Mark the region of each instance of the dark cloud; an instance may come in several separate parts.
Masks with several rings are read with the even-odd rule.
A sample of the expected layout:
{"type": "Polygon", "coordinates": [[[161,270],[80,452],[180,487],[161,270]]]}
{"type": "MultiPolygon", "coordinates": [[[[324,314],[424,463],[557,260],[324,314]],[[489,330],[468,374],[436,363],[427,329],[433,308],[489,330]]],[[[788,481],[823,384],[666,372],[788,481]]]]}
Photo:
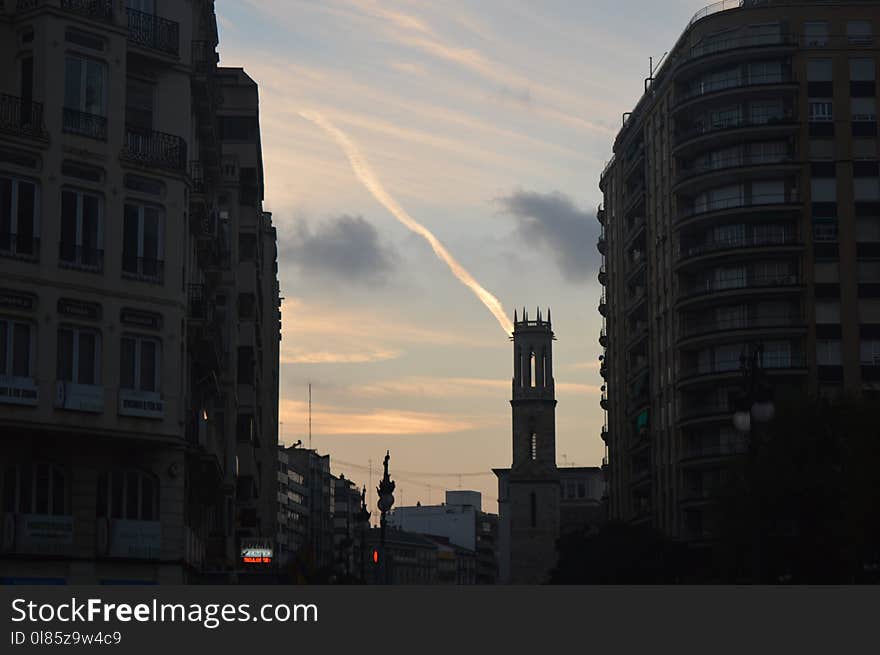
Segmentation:
{"type": "Polygon", "coordinates": [[[322,222],[314,230],[304,221],[299,221],[293,231],[293,237],[283,241],[280,250],[280,258],[297,266],[306,276],[315,276],[324,274],[348,281],[368,283],[383,283],[397,263],[397,253],[390,245],[381,243],[377,231],[373,225],[360,216],[341,215],[322,222]]]}
{"type": "Polygon", "coordinates": [[[554,257],[563,276],[571,282],[582,282],[595,275],[599,265],[600,256],[596,249],[596,238],[598,234],[598,224],[594,216],[579,209],[569,197],[559,192],[544,194],[519,190],[509,195],[497,199],[504,213],[516,218],[519,237],[525,242],[537,245],[554,257]]]}

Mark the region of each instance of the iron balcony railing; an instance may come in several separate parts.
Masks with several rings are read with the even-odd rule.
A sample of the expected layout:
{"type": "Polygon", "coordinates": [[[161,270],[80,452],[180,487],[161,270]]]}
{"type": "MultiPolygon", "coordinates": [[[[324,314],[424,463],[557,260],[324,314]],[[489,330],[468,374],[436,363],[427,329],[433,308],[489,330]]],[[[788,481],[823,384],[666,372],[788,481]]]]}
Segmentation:
{"type": "Polygon", "coordinates": [[[187,160],[187,145],[183,138],[174,135],[156,131],[127,126],[125,143],[122,154],[124,158],[146,165],[177,170],[182,172],[186,170],[187,160]]]}
{"type": "Polygon", "coordinates": [[[16,96],[0,93],[0,130],[23,136],[41,137],[45,134],[43,128],[43,105],[38,102],[24,100],[16,96]]]}
{"type": "Polygon", "coordinates": [[[66,10],[98,20],[109,23],[113,23],[113,4],[112,0],[61,0],[61,8],[66,10]]]}
{"type": "Polygon", "coordinates": [[[728,209],[747,208],[747,207],[794,204],[799,202],[799,195],[796,189],[791,189],[785,192],[745,195],[739,195],[709,199],[702,203],[683,208],[678,212],[677,220],[682,220],[700,215],[728,209]]]}
{"type": "Polygon", "coordinates": [[[75,244],[66,242],[60,242],[59,247],[59,263],[62,267],[71,268],[76,268],[100,272],[103,270],[104,258],[104,250],[75,244]]]}
{"type": "Polygon", "coordinates": [[[5,232],[0,234],[0,256],[4,256],[35,260],[38,259],[40,241],[39,237],[26,234],[20,234],[5,232]]]}
{"type": "Polygon", "coordinates": [[[136,257],[123,253],[122,262],[122,268],[123,276],[136,278],[154,282],[162,282],[164,274],[164,261],[159,259],[154,258],[136,257]]]}
{"type": "Polygon", "coordinates": [[[129,8],[127,12],[128,26],[128,39],[131,43],[174,56],[179,56],[179,23],[155,15],[134,10],[129,8]]]}
{"type": "Polygon", "coordinates": [[[65,107],[63,110],[63,131],[66,133],[75,134],[99,140],[107,140],[107,118],[103,116],[73,109],[65,107]]]}

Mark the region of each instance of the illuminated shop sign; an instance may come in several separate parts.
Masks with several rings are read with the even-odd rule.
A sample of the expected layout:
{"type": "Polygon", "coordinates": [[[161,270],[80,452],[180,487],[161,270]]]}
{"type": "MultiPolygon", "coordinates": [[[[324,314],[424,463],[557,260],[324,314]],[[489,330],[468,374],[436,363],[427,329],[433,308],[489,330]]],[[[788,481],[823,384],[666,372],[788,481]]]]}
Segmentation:
{"type": "Polygon", "coordinates": [[[265,565],[273,563],[273,549],[271,541],[261,540],[248,540],[242,542],[240,551],[242,563],[252,565],[254,564],[265,565]]]}

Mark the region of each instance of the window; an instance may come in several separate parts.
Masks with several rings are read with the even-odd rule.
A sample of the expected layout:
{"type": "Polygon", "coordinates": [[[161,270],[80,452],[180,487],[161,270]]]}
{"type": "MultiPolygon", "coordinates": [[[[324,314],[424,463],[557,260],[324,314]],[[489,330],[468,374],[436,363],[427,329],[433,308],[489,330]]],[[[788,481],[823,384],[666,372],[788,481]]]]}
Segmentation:
{"type": "Polygon", "coordinates": [[[731,267],[720,268],[715,270],[715,282],[714,289],[719,290],[744,287],[746,284],[746,272],[743,266],[731,267]]]}
{"type": "Polygon", "coordinates": [[[35,183],[12,177],[0,176],[0,253],[37,257],[39,249],[38,208],[38,197],[35,183]]]}
{"type": "Polygon", "coordinates": [[[782,64],[778,61],[769,61],[765,62],[756,62],[748,64],[749,83],[756,84],[769,84],[783,82],[783,77],[782,64]]]}
{"type": "Polygon", "coordinates": [[[745,241],[745,228],[743,224],[736,224],[732,225],[719,226],[714,228],[712,238],[716,244],[722,244],[726,246],[737,246],[742,245],[745,241]]]}
{"type": "Polygon", "coordinates": [[[126,203],[124,210],[123,243],[123,273],[129,275],[161,281],[163,274],[163,265],[164,249],[162,215],[161,210],[156,206],[126,203]]]}
{"type": "Polygon", "coordinates": [[[57,380],[88,385],[100,385],[101,373],[101,344],[100,333],[93,330],[76,327],[61,327],[58,331],[57,358],[57,380]]]}
{"type": "Polygon", "coordinates": [[[828,82],[833,81],[833,68],[831,59],[822,58],[824,59],[810,59],[807,63],[807,80],[810,82],[828,82]]]}
{"type": "Polygon", "coordinates": [[[831,99],[810,99],[808,104],[809,112],[809,121],[816,122],[829,122],[833,121],[833,103],[831,99]]]}
{"type": "Polygon", "coordinates": [[[257,137],[257,122],[255,117],[251,116],[220,116],[220,123],[221,139],[228,141],[255,141],[257,137]]]}
{"type": "Polygon", "coordinates": [[[130,471],[113,471],[99,476],[96,498],[96,516],[128,520],[159,521],[159,485],[156,477],[146,473],[130,471]]]}
{"type": "Polygon", "coordinates": [[[784,142],[760,142],[752,143],[749,147],[750,159],[751,163],[776,163],[785,161],[788,157],[788,145],[784,142]]]}
{"type": "Polygon", "coordinates": [[[826,45],[828,41],[828,25],[826,21],[809,21],[804,23],[804,34],[807,47],[821,47],[826,45]]]}
{"type": "Polygon", "coordinates": [[[870,45],[872,42],[872,31],[870,22],[866,21],[847,21],[847,36],[849,44],[858,45],[870,45]]]}
{"type": "Polygon", "coordinates": [[[875,283],[880,282],[880,260],[859,260],[857,263],[857,278],[859,282],[868,283],[875,283]]]}
{"type": "Polygon", "coordinates": [[[770,342],[765,345],[761,360],[761,365],[768,368],[789,368],[792,364],[791,344],[788,342],[770,342]]]}
{"type": "Polygon", "coordinates": [[[752,184],[751,195],[753,204],[768,204],[783,203],[786,201],[785,186],[783,180],[772,180],[768,181],[757,181],[752,184]]]}
{"type": "Polygon", "coordinates": [[[849,60],[850,76],[850,81],[860,81],[875,82],[875,60],[868,58],[855,58],[849,60]]]}
{"type": "Polygon", "coordinates": [[[816,320],[816,324],[834,324],[840,322],[840,304],[839,300],[821,299],[817,299],[815,304],[816,320]]]}
{"type": "Polygon", "coordinates": [[[711,112],[709,116],[711,127],[713,129],[722,129],[735,126],[742,123],[742,108],[739,106],[731,106],[711,112]]]}
{"type": "Polygon", "coordinates": [[[823,160],[834,159],[835,147],[835,141],[832,139],[818,138],[810,139],[809,146],[809,156],[811,160],[823,160]]]}
{"type": "Polygon", "coordinates": [[[853,155],[854,159],[877,159],[878,155],[877,139],[872,137],[873,138],[853,138],[853,155]]]}
{"type": "Polygon", "coordinates": [[[851,109],[852,121],[861,121],[872,122],[876,120],[876,99],[872,97],[853,97],[851,100],[851,109]]]}
{"type": "Polygon", "coordinates": [[[813,240],[823,242],[835,242],[838,240],[839,228],[838,222],[836,218],[813,217],[813,240]]]}
{"type": "Polygon", "coordinates": [[[22,378],[32,377],[34,366],[35,342],[33,335],[33,329],[30,323],[8,318],[0,317],[0,376],[8,376],[22,378]]]}
{"type": "Polygon", "coordinates": [[[862,242],[876,242],[880,241],[880,217],[856,217],[856,233],[857,241],[862,242]]]}
{"type": "Polygon", "coordinates": [[[876,177],[855,177],[853,182],[854,186],[854,201],[880,201],[880,180],[876,177]]]}
{"type": "Polygon", "coordinates": [[[860,343],[860,363],[863,365],[876,366],[880,366],[880,339],[867,339],[863,338],[860,343]]]}
{"type": "Polygon", "coordinates": [[[106,99],[105,94],[106,68],[103,63],[81,57],[68,55],[65,60],[65,75],[63,125],[63,131],[99,139],[106,139],[106,99]]]}
{"type": "Polygon", "coordinates": [[[2,510],[11,514],[15,513],[62,516],[70,514],[70,507],[67,475],[61,467],[45,462],[10,465],[3,471],[2,490],[2,510]]]}
{"type": "Polygon", "coordinates": [[[812,202],[836,202],[836,187],[837,185],[836,178],[811,178],[811,198],[812,202]]]}
{"type": "Polygon", "coordinates": [[[145,392],[159,392],[161,376],[160,371],[160,362],[161,350],[160,343],[154,339],[130,335],[126,335],[121,339],[120,370],[120,388],[145,392]]]}
{"type": "Polygon", "coordinates": [[[147,82],[129,77],[126,82],[126,112],[125,119],[126,127],[134,128],[141,131],[151,131],[153,127],[155,86],[147,82]]]}
{"type": "Polygon", "coordinates": [[[817,364],[820,366],[839,366],[842,364],[841,355],[841,343],[838,338],[833,340],[817,340],[817,364]]]}
{"type": "Polygon", "coordinates": [[[62,190],[61,235],[59,258],[62,263],[73,266],[103,270],[103,245],[102,202],[100,196],[76,190],[62,190]]]}

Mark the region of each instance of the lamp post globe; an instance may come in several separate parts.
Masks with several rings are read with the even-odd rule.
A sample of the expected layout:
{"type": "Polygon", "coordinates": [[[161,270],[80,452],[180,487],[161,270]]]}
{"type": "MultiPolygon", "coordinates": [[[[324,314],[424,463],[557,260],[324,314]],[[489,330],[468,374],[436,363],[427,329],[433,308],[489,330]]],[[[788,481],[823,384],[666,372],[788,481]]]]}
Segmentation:
{"type": "Polygon", "coordinates": [[[748,433],[751,428],[751,417],[749,412],[743,411],[738,411],[733,416],[733,424],[736,429],[741,432],[748,433]]]}

